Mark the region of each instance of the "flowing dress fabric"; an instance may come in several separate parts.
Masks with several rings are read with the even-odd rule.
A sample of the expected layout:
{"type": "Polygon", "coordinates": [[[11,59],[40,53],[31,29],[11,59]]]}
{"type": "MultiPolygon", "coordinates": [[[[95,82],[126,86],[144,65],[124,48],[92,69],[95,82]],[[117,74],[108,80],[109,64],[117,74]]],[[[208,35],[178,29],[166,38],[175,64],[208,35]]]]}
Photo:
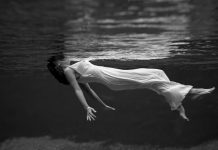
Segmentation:
{"type": "Polygon", "coordinates": [[[175,110],[176,109],[181,105],[182,101],[191,89],[193,87],[190,85],[184,85],[176,82],[170,81],[166,74],[162,70],[158,69],[141,68],[135,69],[125,70],[113,68],[94,65],[87,60],[83,60],[85,61],[81,61],[69,66],[69,68],[73,69],[75,71],[80,74],[80,79],[79,77],[78,82],[82,83],[86,83],[95,82],[103,84],[113,90],[118,90],[139,89],[146,88],[152,90],[165,97],[166,101],[170,104],[171,110],[175,110]]]}

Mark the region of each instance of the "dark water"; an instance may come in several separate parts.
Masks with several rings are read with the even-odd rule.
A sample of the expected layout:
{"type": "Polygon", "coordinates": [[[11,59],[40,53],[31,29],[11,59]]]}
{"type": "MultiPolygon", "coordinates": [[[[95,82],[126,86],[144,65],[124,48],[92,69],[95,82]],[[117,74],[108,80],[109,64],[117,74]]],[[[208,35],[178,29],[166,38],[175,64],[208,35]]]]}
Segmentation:
{"type": "Polygon", "coordinates": [[[218,86],[218,50],[218,16],[218,1],[214,0],[107,0],[66,0],[62,1],[54,0],[40,0],[36,1],[30,0],[2,0],[0,4],[0,79],[1,83],[0,90],[0,137],[2,141],[8,138],[23,136],[38,136],[45,135],[69,137],[78,140],[106,140],[114,142],[133,143],[152,143],[160,145],[194,145],[218,137],[218,105],[217,92],[199,102],[191,102],[187,99],[184,103],[191,121],[186,123],[179,119],[177,112],[170,112],[169,108],[157,94],[146,90],[113,92],[100,85],[92,85],[101,98],[117,108],[117,112],[105,112],[94,100],[87,98],[90,104],[98,109],[98,120],[94,123],[86,123],[85,114],[70,87],[65,87],[58,83],[51,77],[46,68],[46,60],[57,53],[62,53],[73,60],[80,60],[84,58],[90,58],[94,64],[123,68],[131,68],[144,67],[164,69],[172,80],[186,84],[191,84],[197,87],[205,87],[218,86]]]}

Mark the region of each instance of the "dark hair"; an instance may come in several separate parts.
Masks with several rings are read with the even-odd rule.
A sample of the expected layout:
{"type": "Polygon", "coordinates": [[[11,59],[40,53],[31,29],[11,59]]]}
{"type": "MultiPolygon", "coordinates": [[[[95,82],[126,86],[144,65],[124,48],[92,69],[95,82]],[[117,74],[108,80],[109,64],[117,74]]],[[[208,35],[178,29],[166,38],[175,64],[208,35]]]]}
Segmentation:
{"type": "Polygon", "coordinates": [[[59,61],[64,59],[64,56],[62,55],[56,55],[58,56],[53,56],[48,59],[48,62],[47,67],[51,74],[61,83],[65,85],[69,85],[69,82],[66,77],[64,73],[64,71],[62,67],[62,66],[59,65],[58,62],[59,61]]]}

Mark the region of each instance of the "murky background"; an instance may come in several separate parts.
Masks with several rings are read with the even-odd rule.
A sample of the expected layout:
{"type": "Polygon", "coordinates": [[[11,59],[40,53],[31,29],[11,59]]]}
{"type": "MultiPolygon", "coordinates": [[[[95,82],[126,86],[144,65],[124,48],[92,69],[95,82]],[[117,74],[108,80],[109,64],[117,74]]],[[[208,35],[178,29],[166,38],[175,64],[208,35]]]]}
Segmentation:
{"type": "Polygon", "coordinates": [[[93,63],[120,68],[126,68],[147,67],[164,69],[172,80],[186,84],[191,84],[197,87],[205,87],[218,86],[218,49],[218,1],[214,0],[96,0],[66,0],[62,1],[54,0],[2,0],[0,4],[0,84],[0,137],[2,141],[8,138],[24,136],[39,136],[44,135],[70,137],[81,140],[99,140],[112,139],[116,141],[123,141],[129,143],[153,143],[170,145],[177,144],[194,144],[218,137],[218,111],[217,93],[200,102],[187,102],[187,111],[192,121],[188,124],[177,118],[178,114],[170,112],[168,106],[163,102],[161,97],[150,91],[113,92],[99,85],[92,85],[103,100],[117,108],[117,112],[104,112],[94,100],[88,99],[92,105],[99,109],[98,120],[94,123],[88,124],[85,120],[85,114],[70,87],[66,87],[56,82],[46,69],[47,58],[61,52],[67,57],[77,61],[86,58],[91,59],[93,63]]]}

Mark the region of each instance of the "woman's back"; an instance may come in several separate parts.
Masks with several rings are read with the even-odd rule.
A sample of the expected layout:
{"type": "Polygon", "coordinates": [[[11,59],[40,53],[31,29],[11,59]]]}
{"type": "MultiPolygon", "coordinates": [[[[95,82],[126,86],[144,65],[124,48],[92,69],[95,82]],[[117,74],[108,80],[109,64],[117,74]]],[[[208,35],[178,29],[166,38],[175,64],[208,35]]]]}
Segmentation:
{"type": "Polygon", "coordinates": [[[143,68],[135,69],[124,70],[120,69],[101,66],[98,66],[91,63],[87,60],[85,60],[76,63],[70,66],[69,67],[73,69],[81,75],[81,76],[78,81],[83,83],[88,82],[96,82],[101,83],[106,85],[110,88],[114,90],[130,89],[141,88],[149,88],[150,84],[155,81],[169,81],[169,80],[165,74],[163,75],[162,71],[157,69],[147,69],[143,68]]]}

